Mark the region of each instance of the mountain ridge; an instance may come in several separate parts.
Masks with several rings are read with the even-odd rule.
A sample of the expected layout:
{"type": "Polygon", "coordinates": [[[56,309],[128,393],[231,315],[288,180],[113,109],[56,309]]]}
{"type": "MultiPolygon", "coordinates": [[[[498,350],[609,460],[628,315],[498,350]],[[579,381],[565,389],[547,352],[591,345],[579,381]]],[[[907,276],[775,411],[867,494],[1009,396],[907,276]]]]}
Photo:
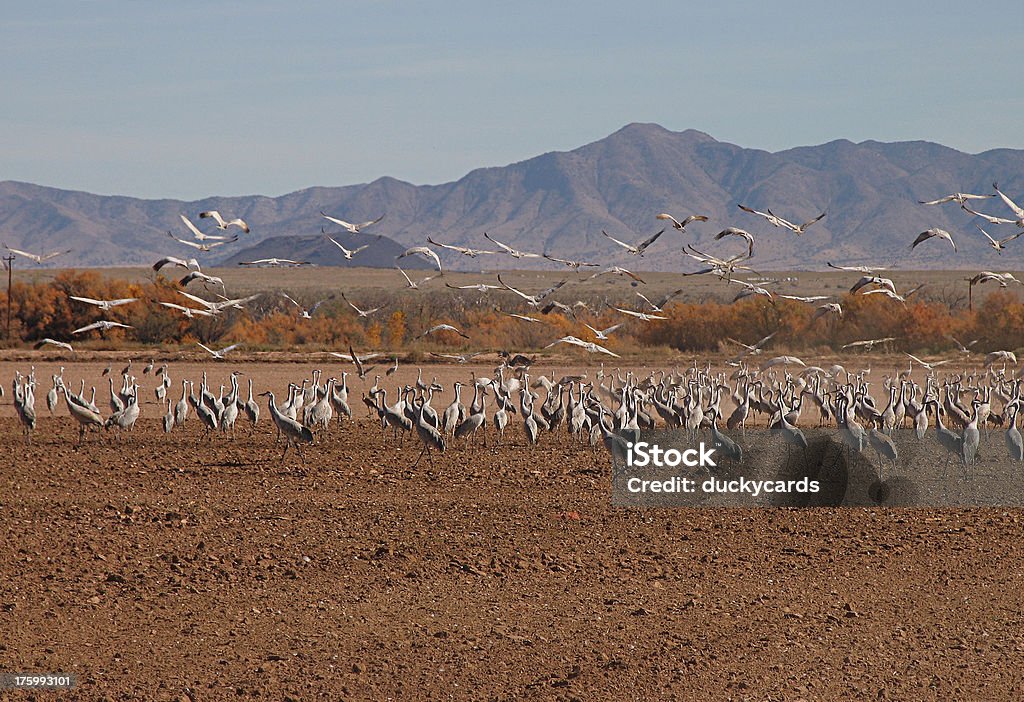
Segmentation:
{"type": "MultiPolygon", "coordinates": [[[[997,148],[973,155],[929,141],[882,142],[838,139],[816,146],[803,146],[772,152],[725,143],[700,130],[672,131],[654,123],[631,123],[603,138],[566,151],[551,151],[503,166],[480,167],[449,183],[419,186],[387,175],[366,183],[341,186],[312,186],[275,197],[260,195],[210,197],[189,201],[92,194],[15,181],[0,181],[0,242],[34,252],[74,247],[77,266],[144,265],[165,254],[180,255],[196,252],[167,238],[167,230],[187,239],[177,215],[186,214],[205,231],[212,229],[197,213],[208,208],[244,218],[253,229],[236,243],[198,256],[211,265],[237,256],[238,252],[274,236],[277,257],[292,258],[288,237],[303,237],[340,230],[319,216],[320,210],[355,222],[386,216],[366,233],[383,235],[404,246],[426,243],[427,234],[446,243],[491,249],[482,232],[522,250],[649,270],[693,270],[698,264],[681,254],[684,243],[723,257],[740,253],[738,241],[713,241],[714,234],[729,225],[746,229],[756,236],[754,267],[777,270],[817,268],[829,261],[888,265],[897,260],[905,268],[1011,267],[1022,260],[1012,245],[999,257],[973,225],[980,223],[995,237],[1011,230],[984,224],[952,204],[926,207],[917,203],[959,191],[989,193],[994,180],[1014,199],[1024,194],[1024,150],[997,148]],[[601,235],[602,230],[624,241],[638,241],[661,229],[655,213],[706,214],[711,221],[691,224],[682,234],[671,229],[641,258],[633,257],[601,235]],[[792,221],[806,221],[825,211],[828,215],[800,237],[737,209],[739,204],[772,211],[792,221]],[[959,243],[957,255],[935,242],[908,249],[916,234],[933,226],[950,230],[959,243]]],[[[438,252],[448,266],[472,269],[481,265],[453,252],[438,252]]],[[[494,267],[555,264],[503,257],[492,262],[494,267]]],[[[1005,217],[1005,204],[995,199],[978,204],[980,210],[1005,217]]],[[[68,266],[68,259],[56,258],[52,265],[68,266]]]]}

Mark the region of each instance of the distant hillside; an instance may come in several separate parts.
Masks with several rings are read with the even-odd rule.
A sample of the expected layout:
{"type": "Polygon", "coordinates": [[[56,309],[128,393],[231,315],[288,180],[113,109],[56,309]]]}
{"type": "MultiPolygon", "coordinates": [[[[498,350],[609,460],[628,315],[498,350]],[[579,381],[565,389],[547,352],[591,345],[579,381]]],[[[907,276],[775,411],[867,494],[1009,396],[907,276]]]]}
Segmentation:
{"type": "MultiPolygon", "coordinates": [[[[166,237],[167,230],[186,236],[177,215],[188,214],[206,231],[210,225],[196,218],[200,210],[213,209],[246,219],[253,229],[236,243],[199,256],[211,262],[239,259],[241,252],[271,237],[298,243],[327,225],[319,210],[356,222],[387,215],[370,233],[385,235],[402,246],[424,243],[428,234],[443,242],[491,249],[482,232],[522,250],[623,264],[642,270],[691,270],[697,265],[680,254],[685,242],[726,254],[741,251],[742,241],[712,242],[714,234],[729,225],[749,229],[758,239],[755,264],[762,269],[814,268],[828,261],[897,263],[905,268],[1019,268],[1018,242],[1002,257],[986,246],[973,218],[953,204],[926,207],[916,202],[959,191],[989,193],[994,180],[1012,197],[1024,200],[1024,150],[998,149],[973,155],[928,142],[883,143],[838,141],[773,153],[726,144],[698,131],[672,132],[653,124],[631,124],[601,140],[568,152],[553,152],[507,166],[477,169],[452,184],[416,186],[386,177],[367,184],[342,187],[314,187],[274,198],[259,196],[212,198],[191,202],[100,196],[8,181],[0,183],[0,241],[36,252],[74,246],[75,256],[55,260],[53,265],[138,265],[163,255],[193,253],[166,237]],[[637,241],[656,232],[662,224],[653,217],[660,212],[708,215],[710,222],[692,224],[683,235],[671,229],[639,261],[601,235],[601,229],[620,239],[637,241]],[[800,237],[737,209],[739,203],[803,222],[826,210],[828,216],[800,237]],[[950,230],[959,243],[957,255],[937,240],[909,252],[909,244],[917,233],[932,226],[950,230]]],[[[549,262],[505,257],[469,259],[451,251],[440,254],[448,265],[468,269],[554,265],[549,262]]],[[[981,210],[1004,216],[1009,211],[998,199],[980,203],[981,210]]],[[[993,236],[1006,236],[1011,228],[985,226],[993,236]]],[[[287,247],[275,250],[280,257],[301,255],[287,247]]]]}
{"type": "MultiPolygon", "coordinates": [[[[272,236],[235,253],[222,261],[219,265],[234,266],[242,262],[270,258],[283,258],[299,261],[307,261],[320,266],[392,268],[396,265],[396,259],[406,248],[388,237],[359,234],[331,234],[333,239],[351,252],[366,244],[370,247],[352,256],[352,260],[347,260],[340,249],[323,235],[307,236],[272,236]]],[[[414,255],[397,262],[403,269],[420,269],[434,267],[420,255],[414,255]]]]}

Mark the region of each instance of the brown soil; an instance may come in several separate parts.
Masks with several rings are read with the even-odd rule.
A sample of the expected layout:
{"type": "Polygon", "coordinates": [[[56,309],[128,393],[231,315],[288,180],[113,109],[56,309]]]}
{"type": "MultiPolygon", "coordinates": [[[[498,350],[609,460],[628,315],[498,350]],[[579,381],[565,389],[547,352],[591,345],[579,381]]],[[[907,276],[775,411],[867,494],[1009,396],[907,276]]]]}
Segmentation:
{"type": "MultiPolygon", "coordinates": [[[[45,410],[49,367],[38,368],[40,427],[27,445],[7,404],[0,422],[0,671],[63,671],[78,675],[78,686],[68,699],[511,699],[939,699],[992,700],[1024,698],[1021,512],[1002,509],[613,509],[607,452],[572,445],[562,434],[543,436],[541,446],[526,451],[517,428],[502,447],[452,449],[411,469],[421,449],[412,436],[401,450],[382,446],[379,429],[367,420],[331,429],[325,441],[283,461],[266,416],[256,434],[199,440],[198,423],[166,437],[159,426],[159,407],[146,404],[137,431],[119,443],[112,434],[92,435],[76,450],[77,430],[62,408],[52,420],[45,410]]],[[[295,365],[259,375],[257,391],[307,371],[295,365]]],[[[32,699],[21,691],[0,691],[0,700],[32,699]]],[[[60,699],[58,693],[36,692],[36,700],[60,699]]],[[[89,385],[99,380],[99,367],[89,369],[89,385]]]]}

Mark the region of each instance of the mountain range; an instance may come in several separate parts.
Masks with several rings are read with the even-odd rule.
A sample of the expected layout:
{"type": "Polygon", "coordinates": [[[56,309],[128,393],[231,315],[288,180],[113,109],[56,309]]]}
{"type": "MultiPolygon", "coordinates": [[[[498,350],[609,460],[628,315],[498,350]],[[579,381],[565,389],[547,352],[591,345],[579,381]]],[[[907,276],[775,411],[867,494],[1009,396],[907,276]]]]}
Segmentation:
{"type": "MultiPolygon", "coordinates": [[[[197,252],[169,239],[167,231],[187,239],[178,214],[186,214],[206,231],[211,228],[196,215],[209,209],[244,218],[252,229],[235,243],[199,255],[201,261],[213,264],[249,257],[301,258],[323,226],[331,234],[343,231],[320,216],[320,211],[354,222],[386,217],[363,235],[370,242],[379,234],[391,240],[386,257],[367,257],[362,265],[390,265],[397,247],[425,244],[428,235],[441,242],[494,250],[482,233],[522,250],[643,270],[694,270],[700,265],[682,254],[684,243],[723,258],[745,251],[745,243],[732,237],[716,242],[713,236],[727,226],[741,227],[756,236],[753,267],[768,270],[821,268],[825,263],[894,265],[903,268],[1014,269],[1022,259],[1024,236],[999,256],[976,228],[979,223],[996,239],[1015,232],[1011,225],[990,225],[950,203],[928,207],[917,202],[958,192],[992,193],[993,182],[1017,202],[1024,202],[1024,150],[996,149],[973,155],[931,142],[836,141],[771,153],[722,142],[694,129],[676,133],[654,124],[630,124],[603,139],[567,152],[552,152],[509,165],[476,169],[453,183],[418,186],[389,177],[358,185],[308,188],[281,196],[212,197],[194,201],[104,196],[12,181],[0,182],[0,243],[35,252],[72,248],[74,255],[53,259],[52,266],[107,266],[148,264],[163,255],[193,255],[197,252]],[[710,221],[692,223],[681,233],[670,227],[642,258],[631,255],[600,233],[635,243],[654,234],[665,224],[654,217],[660,212],[707,215],[710,221]],[[801,223],[825,212],[826,216],[800,236],[738,209],[739,203],[801,223]],[[934,226],[949,230],[958,244],[955,254],[947,242],[935,238],[910,251],[910,244],[919,232],[934,226]]],[[[471,259],[449,250],[440,253],[447,266],[466,269],[556,266],[549,261],[502,256],[471,259]]],[[[1010,217],[1007,206],[996,198],[974,202],[976,210],[1010,217]]]]}

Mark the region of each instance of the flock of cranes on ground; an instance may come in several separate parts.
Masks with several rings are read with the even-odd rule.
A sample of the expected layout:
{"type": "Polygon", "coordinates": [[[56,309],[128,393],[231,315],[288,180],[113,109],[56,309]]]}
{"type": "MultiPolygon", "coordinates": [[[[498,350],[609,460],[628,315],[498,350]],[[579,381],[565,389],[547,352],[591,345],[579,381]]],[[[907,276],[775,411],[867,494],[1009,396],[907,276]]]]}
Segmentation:
{"type": "MultiPolygon", "coordinates": [[[[849,371],[840,365],[810,366],[793,356],[778,356],[756,366],[748,362],[761,349],[753,346],[731,374],[696,363],[686,371],[605,372],[603,364],[590,380],[586,373],[560,377],[531,374],[531,358],[507,355],[491,376],[475,374],[453,384],[451,399],[434,404],[447,389],[436,381],[425,382],[420,368],[415,382],[394,387],[390,397],[379,376],[360,395],[368,417],[381,428],[381,442],[401,445],[406,434],[414,434],[423,447],[416,462],[452,446],[487,445],[489,432],[499,445],[511,441],[527,448],[543,442],[546,434],[564,430],[579,446],[602,444],[614,453],[641,439],[641,432],[661,427],[682,430],[692,442],[704,431],[722,459],[743,462],[747,423],[760,422],[790,450],[808,448],[802,425],[832,426],[851,452],[875,454],[880,480],[888,467],[899,470],[896,430],[909,425],[917,440],[926,441],[930,425],[945,456],[944,472],[952,462],[960,465],[966,479],[977,460],[983,429],[1002,426],[1010,461],[1024,461],[1024,445],[1017,425],[1023,381],[1007,364],[1017,364],[1012,352],[991,353],[983,370],[964,370],[941,377],[931,368],[920,385],[909,368],[883,377],[878,398],[871,392],[870,369],[849,371]]],[[[274,391],[260,392],[284,449],[282,461],[293,446],[306,460],[301,446],[327,439],[333,419],[339,425],[355,421],[346,371],[327,379],[319,368],[300,381],[289,383],[280,405],[274,391]]],[[[192,414],[204,437],[217,433],[235,439],[236,425],[243,416],[255,432],[261,415],[250,377],[244,401],[236,370],[215,395],[204,370],[197,391],[194,381],[182,378],[180,397],[175,403],[168,364],[155,370],[152,360],[142,373],[158,380],[154,390],[156,402],[166,407],[162,425],[166,433],[182,430],[192,414]]],[[[109,414],[96,405],[96,387],[86,399],[84,379],[75,393],[63,378],[64,368],[54,374],[45,402],[51,416],[60,411],[60,400],[79,428],[79,445],[88,431],[103,428],[131,432],[140,416],[140,387],[130,361],[116,384],[108,366],[109,414]]],[[[12,383],[14,406],[29,441],[37,425],[35,368],[27,376],[17,372],[12,383]]],[[[360,358],[353,353],[352,361],[364,376],[360,358]]]]}
{"type": "MultiPolygon", "coordinates": [[[[563,428],[582,444],[603,442],[613,452],[659,424],[684,430],[692,440],[703,430],[724,458],[741,462],[747,421],[759,417],[787,447],[807,448],[807,440],[799,426],[814,407],[819,426],[832,425],[852,452],[874,451],[882,476],[887,465],[896,470],[899,457],[894,432],[908,422],[923,441],[933,420],[936,439],[946,454],[946,466],[956,460],[967,475],[976,461],[982,427],[1003,426],[1009,458],[1018,463],[1024,456],[1017,418],[1021,405],[1021,379],[1005,365],[1017,363],[1012,351],[992,351],[986,358],[985,370],[937,376],[936,368],[948,361],[925,361],[910,355],[910,369],[884,377],[880,403],[870,392],[869,371],[847,372],[842,366],[810,367],[794,356],[777,356],[754,368],[749,359],[761,353],[774,334],[751,345],[735,341],[742,349],[726,362],[737,369],[731,375],[695,365],[688,371],[604,374],[603,366],[590,381],[585,375],[556,378],[530,374],[531,359],[507,354],[493,375],[455,383],[451,403],[432,405],[447,388],[421,380],[393,389],[392,400],[378,378],[361,396],[368,414],[380,424],[383,442],[415,433],[423,448],[416,463],[453,444],[485,443],[489,430],[502,443],[510,426],[520,422],[527,446],[543,441],[543,435],[563,428]],[[911,376],[914,362],[928,372],[923,387],[911,376]],[[462,401],[463,387],[473,390],[468,408],[462,401]]],[[[280,405],[274,391],[261,392],[286,453],[325,436],[333,418],[352,420],[347,371],[324,381],[319,370],[312,377],[289,385],[280,405]]],[[[183,428],[192,413],[206,434],[223,431],[234,437],[236,422],[244,415],[255,429],[260,413],[249,378],[247,401],[242,401],[237,370],[215,396],[204,373],[196,395],[194,381],[182,380],[180,400],[173,402],[168,366],[157,369],[156,399],[166,405],[165,432],[183,428]]],[[[128,364],[117,389],[109,378],[109,413],[105,418],[92,395],[86,400],[84,380],[75,394],[64,381],[63,370],[54,376],[46,400],[50,413],[57,412],[60,399],[79,426],[79,444],[90,429],[132,430],[140,415],[139,385],[128,364]]],[[[743,287],[735,299],[757,294],[773,302],[776,296],[818,305],[814,318],[843,316],[841,305],[824,297],[785,296],[736,278],[753,255],[755,238],[745,230],[728,226],[715,239],[739,238],[746,250],[729,258],[714,257],[689,246],[685,253],[707,266],[689,275],[710,274],[743,287]]],[[[189,316],[213,316],[244,305],[257,297],[228,298],[222,280],[202,273],[197,261],[165,257],[153,267],[180,266],[189,270],[181,286],[197,281],[224,292],[213,301],[179,290],[195,307],[160,302],[189,316]]],[[[999,251],[1024,231],[1024,212],[996,187],[996,195],[955,194],[922,204],[956,203],[993,223],[1012,223],[1023,231],[991,244],[999,251]],[[1017,219],[987,216],[968,208],[967,201],[999,195],[1017,219]]],[[[551,298],[568,280],[533,295],[507,284],[499,274],[496,282],[447,287],[512,292],[534,311],[561,310],[574,318],[583,301],[571,306],[551,298]]],[[[881,267],[831,266],[861,275],[850,294],[882,295],[903,303],[916,289],[899,295],[892,281],[877,275],[881,267]]],[[[36,426],[34,370],[13,380],[14,405],[28,436],[36,426]]],[[[622,324],[601,329],[585,324],[594,341],[568,335],[546,345],[568,344],[616,358],[615,352],[595,342],[607,340],[622,324]]],[[[486,239],[513,258],[545,258],[576,270],[598,264],[520,251],[485,233],[486,239]]],[[[655,302],[638,293],[651,310],[611,309],[644,322],[663,320],[662,309],[681,289],[655,302]]],[[[741,205],[742,210],[801,236],[826,213],[800,224],[741,205]]],[[[204,252],[238,238],[200,232],[185,216],[181,217],[196,239],[187,244],[204,252]]],[[[604,235],[639,258],[664,234],[663,230],[635,245],[604,235]]],[[[413,246],[397,257],[424,256],[443,274],[438,252],[426,246],[413,246]]],[[[106,311],[137,299],[101,300],[72,295],[73,300],[106,311]]],[[[353,363],[361,380],[368,378],[367,359],[352,350],[334,355],[353,363]]],[[[353,224],[322,212],[323,217],[357,235],[384,218],[353,224]]],[[[431,245],[472,257],[501,253],[441,243],[430,238],[431,245]]],[[[680,220],[664,212],[656,216],[679,230],[707,218],[696,214],[680,220]]],[[[955,245],[950,233],[933,228],[918,235],[911,248],[936,237],[955,245]]],[[[249,229],[241,219],[225,220],[216,212],[203,212],[221,228],[249,229]]],[[[612,265],[586,278],[615,273],[643,283],[638,274],[612,265]]],[[[471,338],[450,324],[435,324],[416,338],[444,331],[471,338]]],[[[75,330],[76,334],[126,325],[102,320],[75,330]]],[[[1013,275],[983,272],[978,276],[1001,283],[1017,282],[1013,275]]],[[[201,346],[216,359],[222,359],[238,344],[219,349],[201,346]]],[[[871,348],[893,338],[862,340],[846,346],[871,348]]],[[[307,309],[285,294],[307,320],[324,301],[307,309]]],[[[516,312],[504,313],[526,323],[540,323],[541,318],[516,312]]],[[[483,352],[462,355],[434,354],[464,363],[483,352]]],[[[380,309],[362,309],[340,293],[361,318],[380,309]]],[[[246,264],[281,265],[283,260],[269,259],[246,264]]],[[[953,339],[961,353],[969,354],[971,347],[953,339]]],[[[71,348],[68,343],[49,339],[39,342],[71,348]]],[[[430,279],[415,282],[401,271],[411,289],[430,279]]],[[[397,358],[386,374],[389,378],[398,368],[397,358]]]]}

